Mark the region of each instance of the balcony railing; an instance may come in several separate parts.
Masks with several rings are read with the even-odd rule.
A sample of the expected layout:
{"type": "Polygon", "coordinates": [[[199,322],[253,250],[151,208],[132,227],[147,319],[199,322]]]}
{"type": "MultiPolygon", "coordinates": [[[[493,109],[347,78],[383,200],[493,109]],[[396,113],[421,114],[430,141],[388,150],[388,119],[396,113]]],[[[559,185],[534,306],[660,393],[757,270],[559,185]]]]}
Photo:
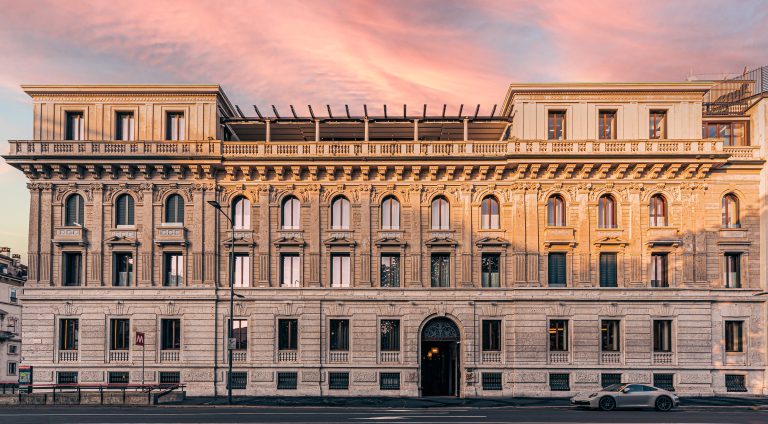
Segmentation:
{"type": "Polygon", "coordinates": [[[129,351],[127,350],[116,350],[112,351],[109,351],[109,361],[112,362],[125,362],[129,361],[129,351]]]}
{"type": "Polygon", "coordinates": [[[13,156],[86,156],[90,157],[109,156],[115,157],[136,156],[163,156],[167,157],[180,156],[221,156],[221,142],[216,140],[206,141],[85,141],[47,140],[35,141],[27,140],[23,141],[15,140],[9,141],[10,147],[9,154],[13,156]]]}
{"type": "Polygon", "coordinates": [[[600,363],[603,364],[622,364],[622,352],[601,352],[600,363]]]}
{"type": "Polygon", "coordinates": [[[566,351],[560,351],[556,352],[549,352],[549,364],[569,364],[571,361],[571,357],[570,352],[566,351]]]}
{"type": "Polygon", "coordinates": [[[278,351],[277,359],[278,357],[278,362],[296,362],[298,358],[298,355],[296,350],[279,350],[281,351],[278,351]]]}
{"type": "Polygon", "coordinates": [[[246,362],[247,360],[247,351],[243,350],[236,350],[232,352],[232,362],[235,363],[239,363],[246,362]]]}
{"type": "Polygon", "coordinates": [[[482,354],[482,362],[485,363],[501,363],[501,360],[502,356],[500,351],[483,351],[482,354]]]}
{"type": "Polygon", "coordinates": [[[399,363],[400,361],[400,352],[398,351],[384,351],[380,352],[380,362],[383,363],[399,363]]]}
{"type": "Polygon", "coordinates": [[[180,352],[177,350],[161,350],[160,355],[160,361],[163,362],[178,362],[180,359],[180,352]]]}
{"type": "Polygon", "coordinates": [[[348,362],[349,356],[349,352],[347,351],[330,351],[328,357],[329,362],[332,363],[344,363],[348,362]]]}
{"type": "Polygon", "coordinates": [[[670,365],[674,363],[674,353],[670,352],[653,352],[653,363],[659,365],[670,365]]]}
{"type": "Polygon", "coordinates": [[[63,350],[58,352],[58,361],[61,362],[77,362],[78,360],[78,351],[74,350],[63,350]]]}

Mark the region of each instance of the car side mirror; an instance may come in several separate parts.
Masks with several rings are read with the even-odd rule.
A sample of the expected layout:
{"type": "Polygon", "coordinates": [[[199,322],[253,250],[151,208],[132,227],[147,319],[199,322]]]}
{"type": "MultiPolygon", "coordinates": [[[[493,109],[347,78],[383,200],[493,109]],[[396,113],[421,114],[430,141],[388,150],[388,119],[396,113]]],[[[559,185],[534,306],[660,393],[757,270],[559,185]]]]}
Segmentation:
{"type": "Polygon", "coordinates": [[[629,388],[624,388],[623,390],[622,388],[622,393],[629,393],[630,389],[629,391],[629,388]]]}

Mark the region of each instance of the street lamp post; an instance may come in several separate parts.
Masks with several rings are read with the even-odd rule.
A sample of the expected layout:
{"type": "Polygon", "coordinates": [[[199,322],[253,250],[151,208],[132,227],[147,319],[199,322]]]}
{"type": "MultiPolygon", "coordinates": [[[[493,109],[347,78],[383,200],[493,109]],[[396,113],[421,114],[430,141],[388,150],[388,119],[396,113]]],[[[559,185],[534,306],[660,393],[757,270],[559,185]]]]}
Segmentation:
{"type": "Polygon", "coordinates": [[[228,371],[227,382],[228,404],[232,405],[232,392],[233,348],[231,341],[233,334],[233,324],[234,302],[235,293],[234,292],[234,244],[235,240],[234,225],[233,219],[223,211],[219,202],[215,200],[210,200],[206,202],[223,215],[229,221],[231,229],[231,235],[229,271],[230,303],[229,313],[230,311],[227,342],[228,354],[228,371]]]}

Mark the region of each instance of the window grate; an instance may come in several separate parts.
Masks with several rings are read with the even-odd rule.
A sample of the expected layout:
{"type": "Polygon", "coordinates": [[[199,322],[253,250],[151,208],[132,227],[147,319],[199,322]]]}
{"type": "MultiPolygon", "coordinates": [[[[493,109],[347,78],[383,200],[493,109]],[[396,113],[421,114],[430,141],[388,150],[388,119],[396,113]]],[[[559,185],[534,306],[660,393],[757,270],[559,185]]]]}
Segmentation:
{"type": "Polygon", "coordinates": [[[549,375],[549,383],[551,391],[570,391],[570,375],[563,373],[553,373],[549,375]]]}
{"type": "Polygon", "coordinates": [[[739,375],[727,374],[725,377],[725,381],[727,392],[746,392],[748,391],[746,387],[745,380],[745,375],[739,375]]]}
{"type": "Polygon", "coordinates": [[[614,384],[621,384],[622,373],[602,373],[601,376],[601,386],[604,388],[614,384]]]}
{"type": "Polygon", "coordinates": [[[400,373],[391,373],[380,373],[380,390],[400,390],[400,373]]]}
{"type": "Polygon", "coordinates": [[[297,372],[277,372],[277,390],[297,390],[297,372]]]}
{"type": "Polygon", "coordinates": [[[78,372],[74,371],[58,371],[57,374],[57,384],[77,384],[78,380],[78,372]]]}
{"type": "Polygon", "coordinates": [[[349,372],[329,372],[329,389],[334,390],[349,390],[349,372]]]}
{"type": "Polygon", "coordinates": [[[231,377],[232,389],[246,389],[247,383],[247,372],[240,371],[242,372],[232,372],[231,377]]]}
{"type": "Polygon", "coordinates": [[[161,371],[159,374],[159,384],[180,384],[180,372],[172,372],[164,371],[166,372],[161,371]]]}
{"type": "Polygon", "coordinates": [[[108,372],[108,380],[109,384],[129,384],[129,372],[108,372]]]}
{"type": "Polygon", "coordinates": [[[482,390],[502,390],[502,373],[482,373],[482,390]]]}
{"type": "Polygon", "coordinates": [[[675,391],[674,384],[674,374],[653,374],[653,385],[659,388],[670,391],[675,391]]]}

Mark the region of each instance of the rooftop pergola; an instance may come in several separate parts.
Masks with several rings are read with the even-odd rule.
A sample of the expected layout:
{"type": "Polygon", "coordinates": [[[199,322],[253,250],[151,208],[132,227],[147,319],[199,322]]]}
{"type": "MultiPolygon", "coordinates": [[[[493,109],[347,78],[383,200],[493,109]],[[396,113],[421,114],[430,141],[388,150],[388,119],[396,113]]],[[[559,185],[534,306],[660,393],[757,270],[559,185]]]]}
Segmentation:
{"type": "Polygon", "coordinates": [[[405,104],[400,113],[392,114],[385,104],[382,116],[369,116],[367,105],[363,105],[364,114],[360,116],[351,115],[347,104],[341,114],[334,113],[331,107],[327,105],[323,115],[316,114],[311,105],[307,107],[308,115],[299,115],[291,104],[289,116],[281,115],[273,104],[271,116],[266,116],[254,105],[255,116],[248,117],[236,106],[237,116],[222,117],[221,123],[232,133],[232,139],[247,141],[289,142],[294,141],[399,141],[403,140],[424,141],[460,141],[464,140],[485,141],[498,141],[507,138],[507,129],[511,121],[510,117],[495,115],[496,109],[495,104],[490,115],[479,115],[480,105],[476,107],[473,114],[465,116],[462,104],[457,115],[447,115],[445,104],[440,115],[430,115],[426,104],[418,115],[409,114],[405,104]]]}

